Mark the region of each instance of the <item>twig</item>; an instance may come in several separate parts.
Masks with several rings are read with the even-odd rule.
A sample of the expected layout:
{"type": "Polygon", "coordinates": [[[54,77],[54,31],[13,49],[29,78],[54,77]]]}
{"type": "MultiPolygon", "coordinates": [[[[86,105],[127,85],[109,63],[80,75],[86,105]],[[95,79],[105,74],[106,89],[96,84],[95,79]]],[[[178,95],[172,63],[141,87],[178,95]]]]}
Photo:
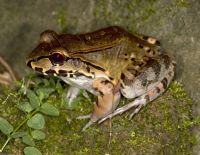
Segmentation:
{"type": "Polygon", "coordinates": [[[7,70],[10,75],[12,79],[12,80],[16,80],[17,79],[12,69],[8,63],[0,56],[0,65],[1,63],[3,67],[7,70]]]}
{"type": "Polygon", "coordinates": [[[9,85],[11,82],[12,81],[4,76],[5,75],[0,74],[0,83],[4,84],[5,85],[9,85]]]}

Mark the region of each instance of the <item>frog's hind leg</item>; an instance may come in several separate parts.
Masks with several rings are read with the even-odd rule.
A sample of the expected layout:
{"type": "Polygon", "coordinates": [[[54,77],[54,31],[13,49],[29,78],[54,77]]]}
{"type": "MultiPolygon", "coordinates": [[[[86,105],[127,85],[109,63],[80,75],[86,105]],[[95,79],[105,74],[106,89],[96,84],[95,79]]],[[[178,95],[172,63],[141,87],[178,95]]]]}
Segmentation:
{"type": "Polygon", "coordinates": [[[89,122],[88,122],[82,130],[83,131],[100,119],[105,117],[114,111],[119,103],[121,95],[122,94],[118,91],[115,91],[115,87],[116,88],[111,82],[104,78],[98,78],[93,81],[93,87],[99,94],[97,98],[98,98],[94,105],[94,110],[92,114],[87,115],[83,116],[79,116],[78,119],[90,118],[89,122]]]}
{"type": "MultiPolygon", "coordinates": [[[[153,64],[152,64],[144,70],[143,69],[143,73],[136,77],[136,79],[139,77],[138,82],[137,80],[134,83],[134,85],[127,86],[121,86],[125,89],[123,90],[122,88],[122,94],[128,98],[135,98],[135,100],[131,102],[124,106],[117,109],[111,114],[105,117],[98,122],[100,123],[106,120],[107,119],[122,113],[134,107],[135,107],[135,110],[131,114],[129,118],[131,119],[132,117],[140,111],[143,106],[157,98],[159,96],[166,90],[170,83],[174,75],[175,63],[169,59],[168,58],[170,57],[166,56],[161,56],[159,63],[161,68],[160,69],[161,74],[156,76],[159,76],[151,79],[157,79],[157,82],[153,82],[152,84],[148,84],[147,80],[148,81],[149,79],[144,78],[145,76],[143,75],[143,79],[139,76],[147,73],[151,70],[148,70],[154,66],[153,64]],[[144,89],[141,84],[143,83],[143,85],[145,80],[147,83],[145,83],[146,88],[144,89]],[[168,59],[169,61],[166,60],[168,59]],[[135,91],[134,89],[135,87],[135,91]],[[132,89],[132,93],[131,91],[132,89]]],[[[151,75],[150,73],[149,76],[151,75]]]]}

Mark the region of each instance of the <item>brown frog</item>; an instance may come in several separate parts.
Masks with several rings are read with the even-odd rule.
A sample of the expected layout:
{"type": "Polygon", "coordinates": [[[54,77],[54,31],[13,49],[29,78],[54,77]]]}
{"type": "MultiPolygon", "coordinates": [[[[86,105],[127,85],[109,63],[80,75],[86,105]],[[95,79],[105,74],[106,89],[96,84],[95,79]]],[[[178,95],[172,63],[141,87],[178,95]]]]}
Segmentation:
{"type": "Polygon", "coordinates": [[[90,118],[90,120],[83,129],[84,130],[95,122],[99,121],[99,123],[118,114],[120,114],[134,107],[135,109],[130,116],[131,119],[142,107],[162,94],[166,89],[170,83],[174,75],[175,63],[162,49],[159,41],[152,37],[138,35],[134,35],[117,26],[113,26],[88,33],[71,35],[73,34],[57,34],[56,32],[49,30],[44,31],[41,35],[39,44],[29,55],[26,62],[29,67],[45,75],[53,75],[60,78],[71,86],[67,94],[70,105],[80,90],[78,89],[84,89],[97,96],[97,101],[95,102],[93,113],[79,118],[90,118]],[[129,99],[135,99],[124,106],[117,109],[118,104],[120,100],[121,95],[129,99]]]}

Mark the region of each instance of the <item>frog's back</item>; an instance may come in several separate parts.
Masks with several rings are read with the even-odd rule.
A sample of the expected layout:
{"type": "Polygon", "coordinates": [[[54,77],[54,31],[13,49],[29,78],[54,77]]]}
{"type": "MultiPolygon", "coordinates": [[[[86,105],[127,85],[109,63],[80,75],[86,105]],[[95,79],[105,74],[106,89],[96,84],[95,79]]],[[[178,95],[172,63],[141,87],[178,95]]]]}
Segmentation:
{"type": "Polygon", "coordinates": [[[59,39],[61,43],[62,47],[63,47],[68,51],[74,54],[81,52],[85,52],[96,51],[108,48],[110,48],[119,44],[125,40],[126,40],[127,36],[127,32],[121,28],[117,26],[111,26],[113,27],[109,27],[105,28],[92,32],[81,34],[72,35],[70,34],[63,34],[59,36],[59,39]]]}

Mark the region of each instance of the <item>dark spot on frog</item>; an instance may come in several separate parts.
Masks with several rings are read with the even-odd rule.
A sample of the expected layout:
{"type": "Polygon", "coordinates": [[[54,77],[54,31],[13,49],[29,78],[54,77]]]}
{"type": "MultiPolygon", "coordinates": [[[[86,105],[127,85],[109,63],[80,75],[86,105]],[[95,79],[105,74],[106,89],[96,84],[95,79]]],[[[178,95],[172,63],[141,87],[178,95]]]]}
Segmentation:
{"type": "Polygon", "coordinates": [[[102,91],[98,91],[100,95],[100,96],[104,96],[103,92],[102,91]]]}
{"type": "Polygon", "coordinates": [[[115,80],[111,77],[109,77],[110,80],[115,80]]]}
{"type": "Polygon", "coordinates": [[[90,72],[90,67],[87,66],[86,69],[89,74],[90,72]]]}
{"type": "Polygon", "coordinates": [[[133,82],[133,81],[125,77],[123,81],[124,85],[130,86],[133,82]]]}
{"type": "Polygon", "coordinates": [[[139,67],[143,67],[145,63],[146,62],[141,61],[138,65],[139,67]]]}
{"type": "Polygon", "coordinates": [[[143,47],[140,43],[138,46],[139,48],[143,48],[143,47]]]}
{"type": "Polygon", "coordinates": [[[73,71],[71,70],[69,71],[66,72],[68,73],[73,73],[73,71]]]}
{"type": "Polygon", "coordinates": [[[161,67],[160,63],[156,60],[152,59],[149,59],[146,64],[147,69],[148,68],[151,67],[153,70],[156,76],[156,78],[157,80],[160,74],[161,67]]]}
{"type": "Polygon", "coordinates": [[[146,36],[141,37],[145,40],[149,40],[147,39],[150,37],[146,36]]]}
{"type": "Polygon", "coordinates": [[[122,72],[121,77],[121,79],[124,80],[125,78],[125,76],[122,72]]]}
{"type": "Polygon", "coordinates": [[[124,89],[125,87],[122,82],[121,84],[121,88],[124,89]]]}
{"type": "Polygon", "coordinates": [[[159,87],[156,87],[156,88],[157,93],[161,93],[159,92],[161,91],[159,87]]]}
{"type": "Polygon", "coordinates": [[[167,87],[168,81],[166,77],[160,82],[163,84],[163,88],[166,89],[167,87]]]}
{"type": "Polygon", "coordinates": [[[54,70],[50,70],[52,69],[48,70],[44,73],[51,74],[53,74],[57,72],[54,70]]]}
{"type": "Polygon", "coordinates": [[[38,67],[35,67],[34,69],[39,72],[43,72],[43,69],[38,67]]]}
{"type": "Polygon", "coordinates": [[[143,98],[145,98],[146,102],[149,102],[150,98],[149,95],[147,95],[143,98]]]}
{"type": "Polygon", "coordinates": [[[152,51],[149,49],[148,48],[147,53],[150,53],[152,51]]]}
{"type": "Polygon", "coordinates": [[[131,58],[131,61],[135,61],[135,58],[131,58]]]}
{"type": "Polygon", "coordinates": [[[156,39],[155,45],[161,46],[160,45],[162,44],[157,40],[156,39]]]}
{"type": "Polygon", "coordinates": [[[147,86],[148,84],[147,76],[145,72],[144,72],[140,74],[138,78],[140,81],[142,86],[147,86]]]}
{"type": "MultiPolygon", "coordinates": [[[[59,70],[59,73],[63,74],[61,73],[67,73],[67,71],[65,70],[59,70]]],[[[69,71],[69,73],[70,73],[70,72],[69,71]]]]}
{"type": "Polygon", "coordinates": [[[95,75],[94,71],[93,73],[92,71],[91,74],[95,75]]]}
{"type": "Polygon", "coordinates": [[[171,78],[172,75],[172,72],[170,72],[172,71],[168,72],[168,74],[171,78]]]}
{"type": "Polygon", "coordinates": [[[101,81],[101,83],[106,85],[107,84],[111,82],[108,80],[103,80],[105,81],[101,81]]]}
{"type": "Polygon", "coordinates": [[[98,88],[96,87],[92,88],[96,91],[98,91],[98,88]]]}
{"type": "Polygon", "coordinates": [[[73,74],[77,77],[80,76],[86,76],[84,74],[77,71],[73,74]]]}
{"type": "Polygon", "coordinates": [[[165,55],[162,56],[162,57],[164,60],[164,64],[166,69],[168,69],[171,61],[170,60],[169,56],[165,55]]]}

